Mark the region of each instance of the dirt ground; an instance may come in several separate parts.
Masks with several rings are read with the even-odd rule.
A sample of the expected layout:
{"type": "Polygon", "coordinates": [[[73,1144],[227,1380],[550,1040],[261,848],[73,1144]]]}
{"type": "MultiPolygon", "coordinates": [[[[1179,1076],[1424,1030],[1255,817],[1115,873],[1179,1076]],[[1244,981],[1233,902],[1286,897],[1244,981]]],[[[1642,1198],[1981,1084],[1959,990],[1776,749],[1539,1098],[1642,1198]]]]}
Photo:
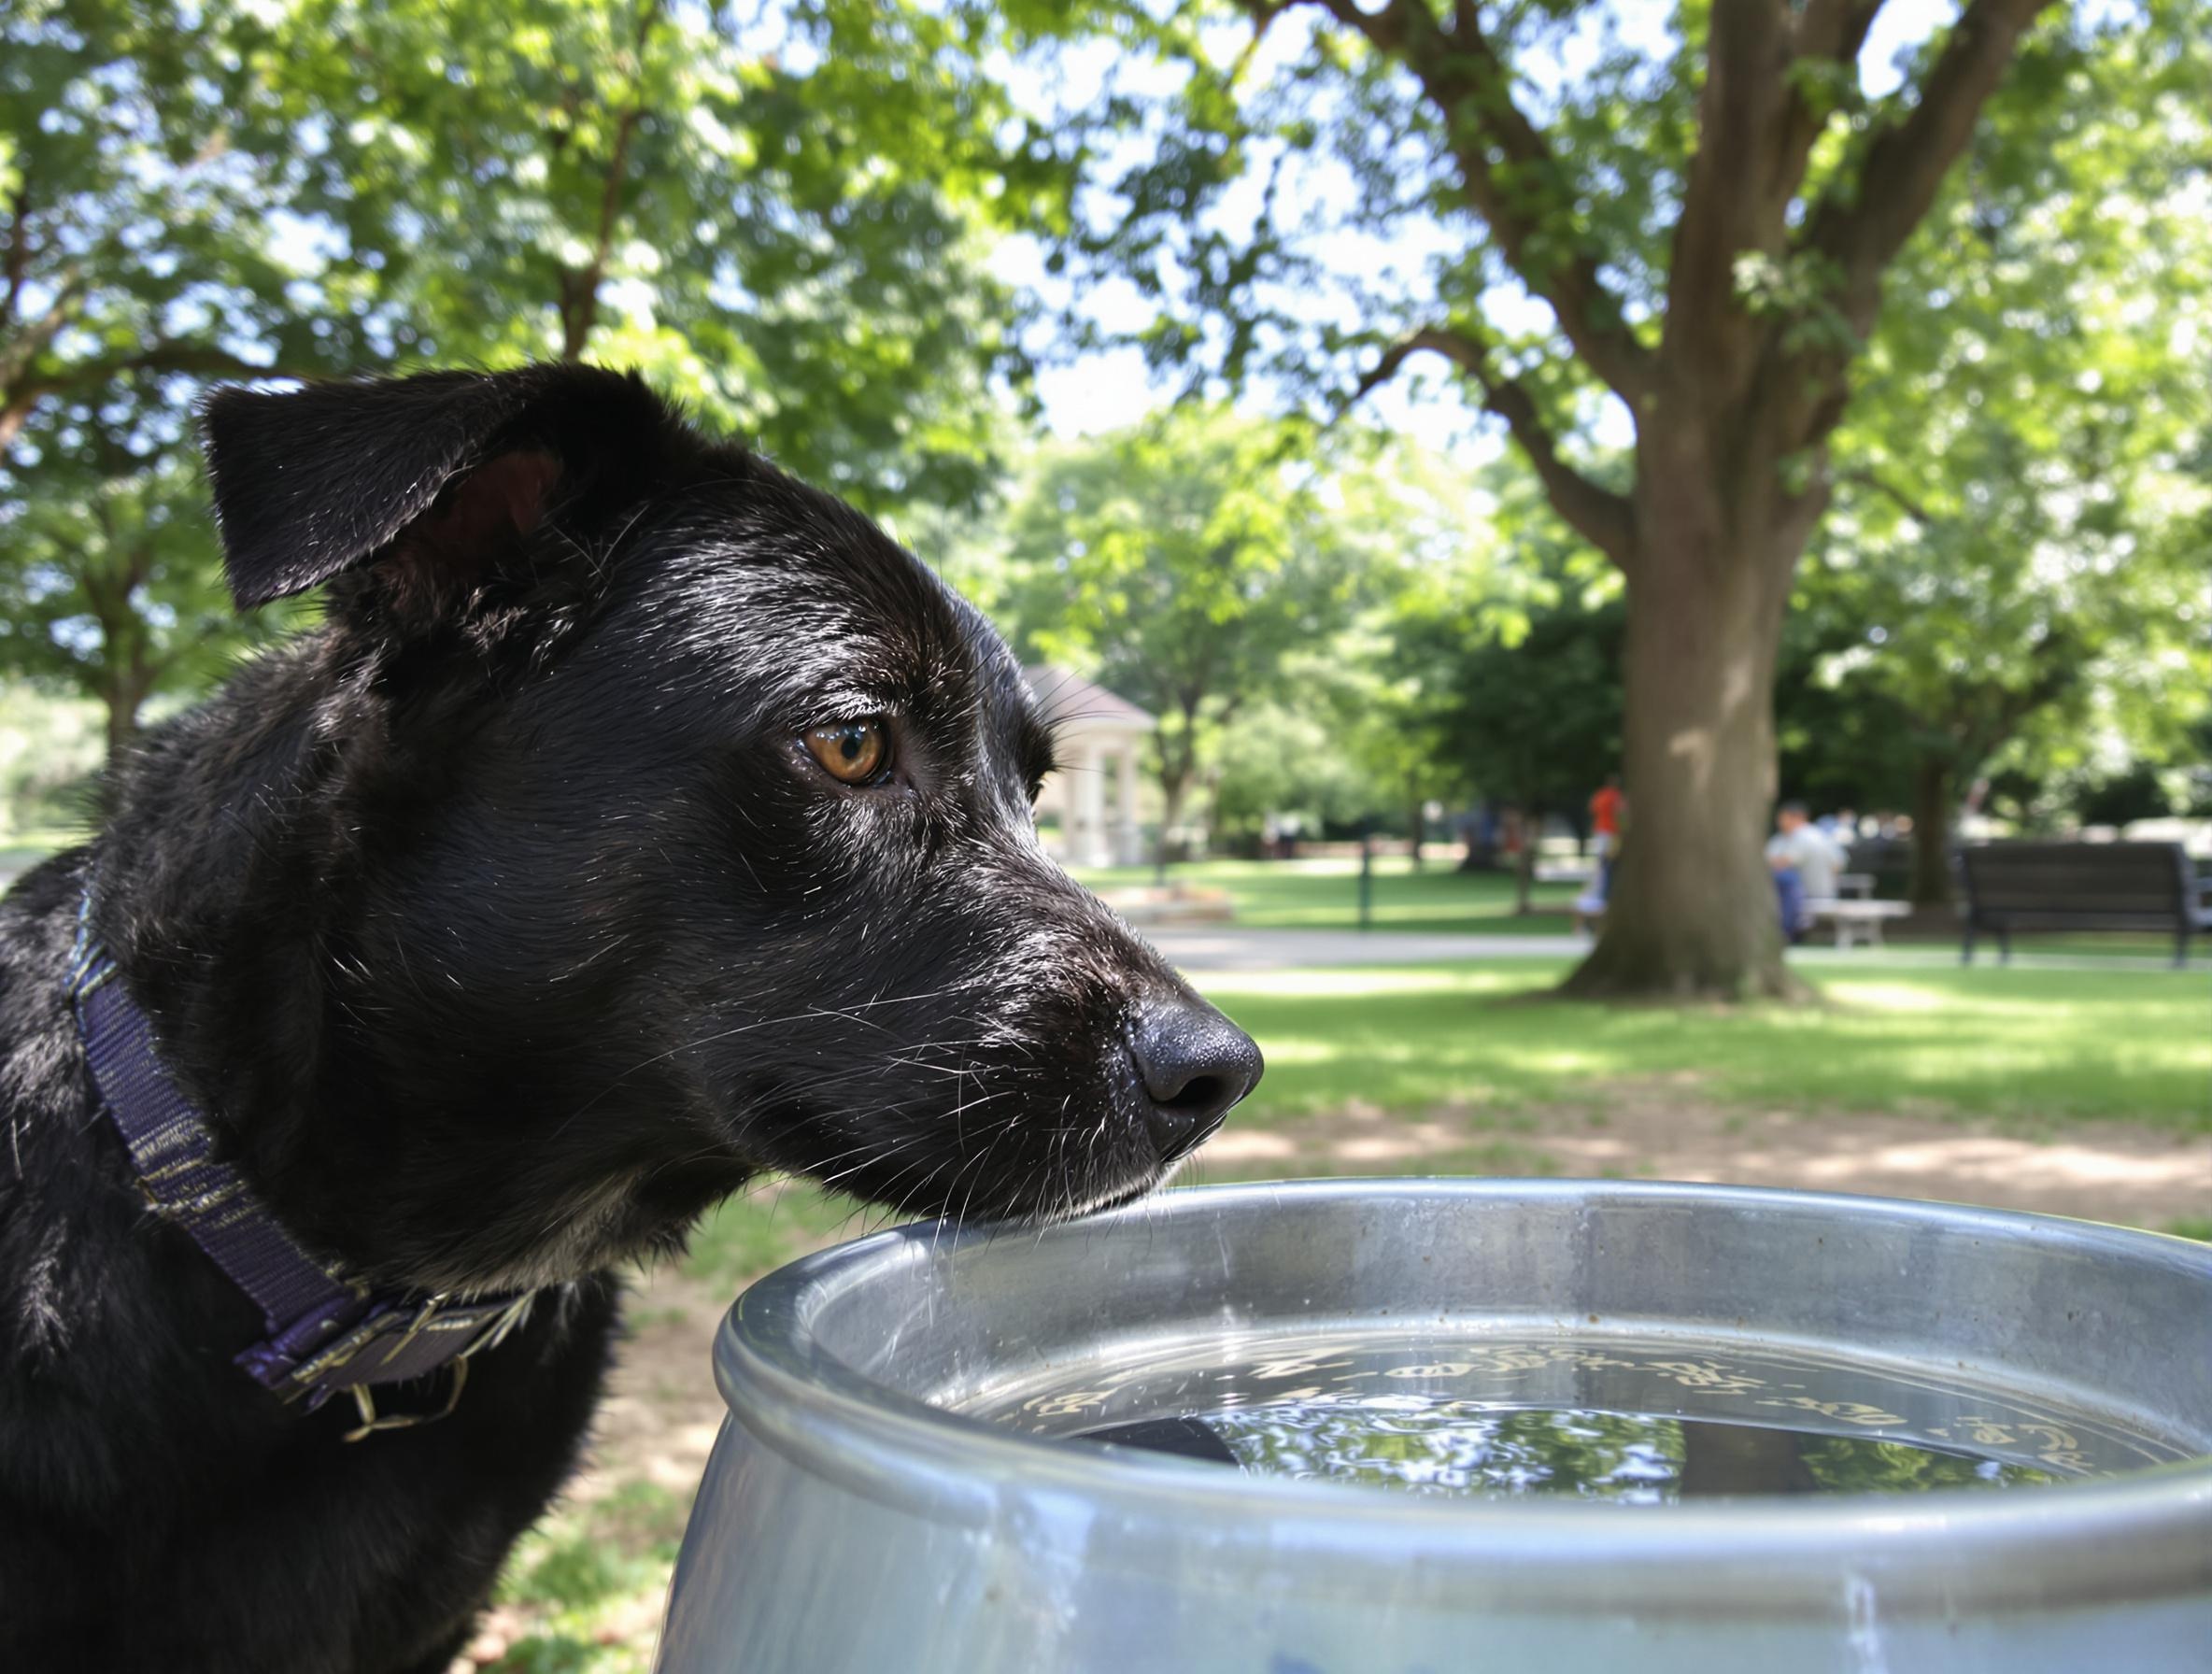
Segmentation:
{"type": "Polygon", "coordinates": [[[1517,1112],[1504,1127],[1472,1125],[1464,1112],[1445,1110],[1420,1121],[1356,1106],[1322,1117],[1240,1131],[1233,1124],[1207,1146],[1201,1158],[1212,1176],[1429,1171],[1521,1172],[1737,1184],[1945,1200],[2154,1227],[2212,1213],[2212,1141],[2108,1122],[2071,1124],[2038,1138],[1992,1125],[1881,1114],[1822,1114],[1717,1108],[1656,1085],[1611,1091],[1603,1112],[1538,1107],[1517,1112]]]}
{"type": "MultiPolygon", "coordinates": [[[[1676,1086],[1613,1092],[1604,1109],[1524,1107],[1503,1123],[1448,1109],[1418,1120],[1357,1107],[1264,1128],[1228,1128],[1205,1149],[1204,1179],[1321,1174],[1449,1172],[1528,1173],[1731,1183],[1949,1200],[2157,1227],[2212,1215],[2212,1141],[2104,1122],[2070,1125],[2040,1139],[1974,1124],[1894,1114],[1734,1110],[1701,1104],[1676,1086]]],[[[670,1270],[645,1277],[631,1297],[631,1330],[600,1417],[593,1462],[570,1497],[587,1503],[642,1478],[688,1497],[701,1475],[723,1412],[708,1367],[712,1332],[732,1297],[670,1270]]],[[[494,1664],[511,1627],[501,1611],[489,1623],[475,1661],[494,1664]]],[[[642,1601],[637,1631],[651,1633],[659,1598],[642,1601]]]]}

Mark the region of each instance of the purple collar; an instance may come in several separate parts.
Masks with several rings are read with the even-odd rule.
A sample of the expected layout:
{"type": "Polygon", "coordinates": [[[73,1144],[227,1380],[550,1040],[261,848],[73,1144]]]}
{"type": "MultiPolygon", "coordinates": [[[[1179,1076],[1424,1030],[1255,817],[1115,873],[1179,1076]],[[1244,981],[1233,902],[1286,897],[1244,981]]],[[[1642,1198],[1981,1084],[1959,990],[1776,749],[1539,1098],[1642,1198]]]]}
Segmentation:
{"type": "Polygon", "coordinates": [[[312,1412],[340,1389],[354,1396],[362,1421],[347,1440],[441,1417],[453,1410],[465,1382],[468,1356],[497,1344],[525,1313],[533,1293],[459,1302],[443,1296],[376,1292],[312,1260],[258,1201],[238,1171],[217,1157],[213,1134],[160,1061],[150,1023],[126,992],[112,959],[91,936],[89,887],[80,907],[68,990],[93,1079],[135,1163],[141,1190],[157,1214],[183,1228],[262,1312],[268,1335],[234,1356],[236,1364],[266,1389],[312,1412]],[[429,1412],[378,1416],[372,1389],[421,1378],[449,1367],[450,1385],[443,1407],[429,1412]]]}

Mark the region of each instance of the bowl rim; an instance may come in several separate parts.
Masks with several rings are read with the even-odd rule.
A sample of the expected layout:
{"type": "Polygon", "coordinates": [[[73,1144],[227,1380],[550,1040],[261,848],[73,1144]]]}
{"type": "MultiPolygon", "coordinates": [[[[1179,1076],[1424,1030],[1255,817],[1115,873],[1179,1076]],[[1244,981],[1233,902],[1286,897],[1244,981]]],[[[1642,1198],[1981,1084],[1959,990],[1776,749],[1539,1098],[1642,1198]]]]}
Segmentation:
{"type": "MultiPolygon", "coordinates": [[[[1643,1509],[1567,1500],[1485,1500],[1362,1492],[1340,1483],[1248,1475],[1199,1461],[1069,1445],[931,1405],[869,1377],[813,1339],[811,1318],[841,1291],[897,1267],[989,1241],[1005,1228],[908,1224],[806,1256],[758,1281],[738,1298],[716,1333],[715,1373],[734,1424],[796,1463],[868,1497],[942,1519],[990,1521],[1004,1493],[1072,1495],[1141,1517],[1195,1517],[1356,1549],[1385,1539],[1393,1548],[1530,1575],[1565,1558],[1647,1570],[1655,1584],[1712,1567],[1757,1562],[1763,1582],[1795,1571],[1832,1602],[1836,1565],[1868,1557],[1957,1604],[1963,1552],[1974,1575],[1999,1587],[2030,1553],[2068,1553],[2058,1590],[2083,1598],[2170,1596],[2176,1583],[2212,1586],[2212,1455],[2016,1493],[1949,1488],[1905,1496],[1865,1491],[1797,1498],[1768,1496],[1643,1509]]],[[[2178,1237],[2062,1217],[1908,1199],[1689,1183],[1435,1176],[1269,1181],[1178,1188],[1102,1214],[1020,1233],[1045,1240],[1216,1213],[1250,1203],[1392,1197],[1625,1205],[1695,1202],[1740,1213],[1830,1211],[2047,1240],[2212,1272],[2212,1248],[2178,1237]]],[[[2028,1591],[2050,1603],[2051,1576],[2039,1575],[2028,1591]]]]}

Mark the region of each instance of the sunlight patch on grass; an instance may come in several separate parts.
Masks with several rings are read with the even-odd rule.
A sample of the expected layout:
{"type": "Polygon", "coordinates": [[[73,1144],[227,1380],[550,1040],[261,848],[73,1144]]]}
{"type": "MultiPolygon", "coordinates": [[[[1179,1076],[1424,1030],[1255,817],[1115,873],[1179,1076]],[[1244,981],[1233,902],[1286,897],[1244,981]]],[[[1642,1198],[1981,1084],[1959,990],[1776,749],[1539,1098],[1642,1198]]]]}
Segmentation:
{"type": "Polygon", "coordinates": [[[1977,970],[1836,980],[1831,1006],[1722,1008],[1600,1007],[1544,998],[1562,967],[1539,960],[1423,966],[1221,975],[1206,983],[1209,995],[1255,1036],[1269,1057],[1269,1073],[1237,1118],[1257,1123],[1364,1101],[1395,1113],[1473,1099],[1552,1101],[1624,1085],[1694,1073],[1706,1099],[1762,1108],[1895,1110],[2014,1120],[2131,1119],[2180,1131],[2212,1131],[2212,1013],[2199,981],[2170,973],[1977,970]]]}
{"type": "Polygon", "coordinates": [[[1899,981],[1873,981],[1863,979],[1828,979],[1823,972],[1821,991],[1837,1003],[1862,1009],[1905,1012],[1920,1012],[1940,1009],[1948,997],[1928,984],[1899,981]]]}
{"type": "Polygon", "coordinates": [[[1308,1039],[1277,1041],[1265,1048],[1267,1060],[1270,1069],[1279,1067],[1286,1069],[1294,1065],[1321,1063],[1333,1060],[1340,1055],[1340,1048],[1327,1043],[1308,1039]]]}
{"type": "Polygon", "coordinates": [[[1529,986],[1524,978],[1528,971],[1555,974],[1558,968],[1551,962],[1526,963],[1517,961],[1510,967],[1452,967],[1310,968],[1214,976],[1201,979],[1209,998],[1217,994],[1317,995],[1351,1000],[1397,994],[1502,993],[1529,986]]]}

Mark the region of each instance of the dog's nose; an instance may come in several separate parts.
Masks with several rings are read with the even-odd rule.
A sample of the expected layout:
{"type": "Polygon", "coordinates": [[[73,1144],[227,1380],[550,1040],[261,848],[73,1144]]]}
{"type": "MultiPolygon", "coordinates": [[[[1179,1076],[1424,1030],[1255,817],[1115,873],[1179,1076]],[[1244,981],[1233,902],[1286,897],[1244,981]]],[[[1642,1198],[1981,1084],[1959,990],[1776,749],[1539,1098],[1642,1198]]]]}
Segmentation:
{"type": "Polygon", "coordinates": [[[1140,1002],[1130,1021],[1127,1039],[1147,1099],[1147,1128],[1163,1163],[1187,1154],[1214,1131],[1229,1110],[1258,1083],[1265,1066],[1257,1045],[1210,1004],[1178,996],[1154,996],[1140,1002]]]}

